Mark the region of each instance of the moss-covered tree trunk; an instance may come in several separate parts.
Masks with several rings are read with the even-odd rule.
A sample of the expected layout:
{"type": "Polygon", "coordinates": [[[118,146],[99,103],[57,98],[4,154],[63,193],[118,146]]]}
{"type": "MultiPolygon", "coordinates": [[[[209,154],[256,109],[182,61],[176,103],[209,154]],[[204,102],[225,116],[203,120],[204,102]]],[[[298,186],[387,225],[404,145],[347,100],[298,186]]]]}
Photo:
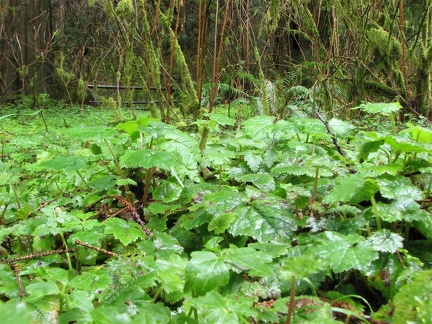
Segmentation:
{"type": "Polygon", "coordinates": [[[50,93],[52,90],[54,53],[53,47],[57,40],[57,36],[60,30],[57,19],[62,22],[62,13],[64,0],[29,0],[25,1],[13,0],[3,0],[1,10],[0,64],[1,70],[0,87],[2,93],[12,93],[19,92],[27,94],[50,93]]]}
{"type": "Polygon", "coordinates": [[[431,10],[432,0],[425,0],[423,16],[421,22],[418,44],[417,52],[416,71],[415,105],[419,113],[430,118],[432,117],[432,99],[431,84],[432,62],[432,8],[431,10]]]}

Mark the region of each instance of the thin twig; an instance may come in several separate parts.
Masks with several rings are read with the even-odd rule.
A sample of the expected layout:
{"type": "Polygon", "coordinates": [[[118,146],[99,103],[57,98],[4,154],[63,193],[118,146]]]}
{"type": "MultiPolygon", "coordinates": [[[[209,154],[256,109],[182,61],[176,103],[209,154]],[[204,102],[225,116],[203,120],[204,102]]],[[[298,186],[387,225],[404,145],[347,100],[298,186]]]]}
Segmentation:
{"type": "Polygon", "coordinates": [[[114,196],[109,196],[105,198],[110,198],[115,199],[122,203],[134,217],[136,222],[141,225],[141,226],[143,230],[146,234],[147,238],[151,237],[151,233],[146,227],[146,225],[144,221],[143,222],[140,216],[137,212],[135,208],[131,205],[129,201],[127,201],[124,197],[120,196],[116,196],[112,195],[114,196]]]}
{"type": "Polygon", "coordinates": [[[56,254],[61,254],[77,252],[75,248],[71,248],[69,249],[61,249],[50,251],[33,254],[28,255],[11,259],[1,260],[0,259],[0,263],[4,263],[10,265],[15,263],[21,261],[29,260],[37,258],[56,254]]]}
{"type": "MultiPolygon", "coordinates": [[[[329,124],[319,112],[316,112],[316,115],[321,122],[323,123],[327,130],[330,135],[331,135],[333,143],[335,146],[338,152],[342,157],[346,158],[346,155],[339,143],[335,134],[330,127],[330,125],[329,124]]],[[[347,164],[347,166],[349,169],[350,173],[356,173],[356,172],[351,166],[347,164]]]]}
{"type": "Polygon", "coordinates": [[[290,300],[289,300],[287,316],[285,323],[286,324],[290,324],[293,315],[295,303],[295,297],[296,283],[296,279],[293,275],[291,281],[290,297],[290,300]]]}
{"type": "Polygon", "coordinates": [[[110,256],[119,257],[119,254],[111,252],[107,250],[100,248],[94,246],[87,243],[81,242],[83,241],[75,240],[75,244],[82,246],[86,248],[92,249],[96,251],[110,256]]]}
{"type": "Polygon", "coordinates": [[[21,270],[21,268],[19,264],[17,263],[13,263],[9,265],[12,269],[16,277],[18,286],[19,292],[20,297],[23,298],[25,297],[25,293],[23,288],[21,278],[19,274],[21,270]]]}

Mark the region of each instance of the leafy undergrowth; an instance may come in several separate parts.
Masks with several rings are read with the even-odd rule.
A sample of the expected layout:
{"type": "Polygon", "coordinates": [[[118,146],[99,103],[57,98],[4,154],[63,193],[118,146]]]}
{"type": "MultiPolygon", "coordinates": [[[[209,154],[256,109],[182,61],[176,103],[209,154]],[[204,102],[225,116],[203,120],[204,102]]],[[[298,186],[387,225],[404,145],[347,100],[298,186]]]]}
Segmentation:
{"type": "Polygon", "coordinates": [[[406,124],[397,129],[392,116],[400,107],[396,104],[370,104],[360,107],[367,118],[360,126],[337,119],[326,121],[299,116],[281,121],[269,116],[255,116],[241,123],[222,115],[212,114],[190,126],[188,131],[145,117],[115,125],[109,124],[111,116],[102,110],[89,110],[84,114],[74,110],[16,111],[4,110],[1,119],[0,206],[0,316],[15,323],[357,323],[432,323],[432,219],[431,214],[432,130],[418,125],[406,124]]]}

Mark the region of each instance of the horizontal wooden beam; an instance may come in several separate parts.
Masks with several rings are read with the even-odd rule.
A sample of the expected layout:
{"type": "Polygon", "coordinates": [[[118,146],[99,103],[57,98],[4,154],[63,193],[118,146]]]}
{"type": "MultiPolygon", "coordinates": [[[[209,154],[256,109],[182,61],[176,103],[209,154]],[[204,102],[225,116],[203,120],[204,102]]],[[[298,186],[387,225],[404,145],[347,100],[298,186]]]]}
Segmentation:
{"type": "MultiPolygon", "coordinates": [[[[107,85],[97,85],[89,84],[88,83],[87,88],[95,90],[96,89],[124,89],[139,90],[143,90],[143,87],[141,86],[125,86],[107,85]]],[[[149,87],[148,89],[152,91],[155,91],[159,89],[155,87],[154,87],[149,87]]],[[[160,90],[164,91],[167,89],[165,88],[160,88],[160,90]]],[[[171,89],[172,90],[173,90],[172,86],[171,89]]]]}
{"type": "MultiPolygon", "coordinates": [[[[155,103],[159,104],[162,103],[166,103],[166,101],[164,99],[163,101],[157,100],[148,101],[146,100],[135,100],[131,103],[135,105],[140,104],[151,104],[155,103]]],[[[130,104],[126,101],[124,101],[123,104],[127,105],[130,104]]],[[[178,100],[172,100],[172,102],[178,102],[178,100]]]]}

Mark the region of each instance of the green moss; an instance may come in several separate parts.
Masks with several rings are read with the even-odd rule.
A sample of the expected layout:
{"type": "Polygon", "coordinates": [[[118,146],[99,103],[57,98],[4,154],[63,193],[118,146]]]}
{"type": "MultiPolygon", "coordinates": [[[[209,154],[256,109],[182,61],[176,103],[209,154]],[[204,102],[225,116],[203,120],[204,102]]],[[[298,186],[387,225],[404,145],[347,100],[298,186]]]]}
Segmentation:
{"type": "Polygon", "coordinates": [[[115,12],[119,18],[126,19],[134,19],[135,17],[135,11],[134,6],[132,2],[132,0],[121,0],[118,4],[115,10],[115,12]]]}
{"type": "Polygon", "coordinates": [[[83,79],[79,78],[77,84],[77,88],[76,93],[80,102],[84,102],[87,96],[87,88],[86,84],[83,79]]]}
{"type": "Polygon", "coordinates": [[[388,58],[390,65],[392,65],[396,62],[401,59],[402,55],[402,46],[398,40],[394,36],[390,36],[388,32],[381,27],[377,27],[375,28],[370,28],[367,32],[367,37],[370,45],[374,53],[382,58],[388,58]]]}

